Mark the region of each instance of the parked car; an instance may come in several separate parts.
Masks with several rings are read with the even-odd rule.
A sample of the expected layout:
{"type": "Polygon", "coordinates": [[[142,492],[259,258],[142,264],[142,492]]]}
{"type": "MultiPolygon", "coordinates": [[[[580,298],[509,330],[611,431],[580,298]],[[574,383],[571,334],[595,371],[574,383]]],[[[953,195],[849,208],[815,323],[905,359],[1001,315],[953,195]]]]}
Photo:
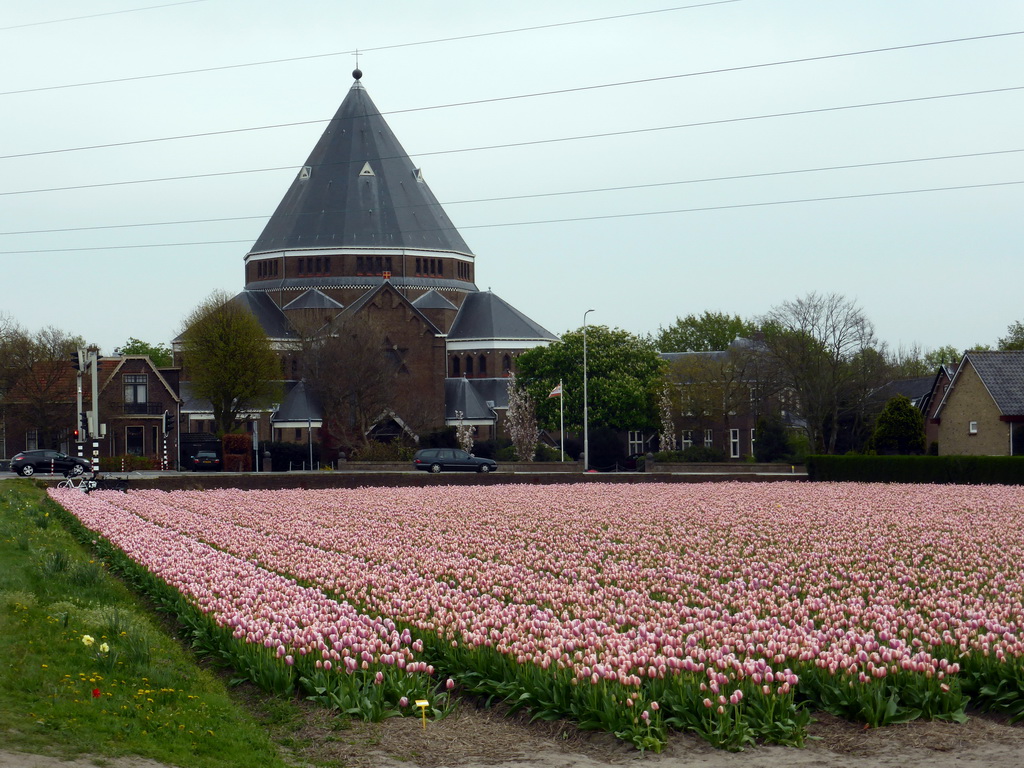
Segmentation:
{"type": "Polygon", "coordinates": [[[39,473],[45,473],[62,474],[68,476],[77,476],[87,471],[91,471],[91,463],[84,459],[70,456],[55,450],[41,449],[23,451],[12,457],[9,470],[26,477],[39,473]]]}
{"type": "Polygon", "coordinates": [[[215,451],[198,451],[193,459],[192,465],[193,471],[219,471],[222,467],[222,461],[215,451]]]}
{"type": "Polygon", "coordinates": [[[481,458],[460,449],[444,448],[433,448],[429,449],[422,449],[415,454],[413,462],[414,468],[435,473],[443,471],[473,471],[485,473],[497,470],[497,464],[493,459],[481,458]]]}

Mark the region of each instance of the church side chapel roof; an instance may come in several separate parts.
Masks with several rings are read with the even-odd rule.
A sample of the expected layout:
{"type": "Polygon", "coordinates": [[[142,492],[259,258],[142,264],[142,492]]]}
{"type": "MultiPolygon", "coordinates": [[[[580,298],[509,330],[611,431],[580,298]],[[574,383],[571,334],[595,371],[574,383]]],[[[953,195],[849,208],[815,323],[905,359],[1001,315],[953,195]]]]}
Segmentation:
{"type": "Polygon", "coordinates": [[[344,308],[342,304],[328,296],[318,289],[311,289],[306,291],[283,307],[283,311],[296,310],[330,310],[339,311],[344,308]]]}
{"type": "MultiPolygon", "coordinates": [[[[496,416],[492,407],[487,405],[488,399],[486,393],[476,386],[477,381],[465,378],[446,378],[445,383],[445,418],[447,422],[454,423],[459,419],[458,412],[462,413],[462,419],[468,422],[476,422],[480,421],[493,422],[496,416]]],[[[507,408],[507,393],[504,401],[507,408]]],[[[496,402],[494,408],[498,407],[496,402]]]]}
{"type": "Polygon", "coordinates": [[[423,310],[428,309],[457,310],[456,305],[451,302],[435,289],[431,289],[419,297],[412,301],[412,305],[418,309],[423,310]]]}
{"type": "Polygon", "coordinates": [[[244,290],[231,300],[242,305],[254,315],[269,338],[274,339],[283,339],[292,338],[296,335],[283,312],[266,293],[244,290]]]}
{"type": "Polygon", "coordinates": [[[471,293],[467,295],[457,315],[447,336],[449,341],[460,340],[508,339],[513,340],[540,340],[557,341],[558,337],[545,329],[493,293],[488,291],[471,293]]]}
{"type": "Polygon", "coordinates": [[[449,251],[473,255],[360,82],[362,74],[358,69],[353,72],[354,84],[254,245],[250,253],[303,249],[352,247],[425,249],[432,251],[449,251]]]}
{"type": "Polygon", "coordinates": [[[321,403],[312,389],[307,387],[304,381],[299,381],[292,386],[279,407],[272,417],[272,423],[276,428],[291,426],[305,427],[310,424],[321,427],[322,413],[321,403]]]}

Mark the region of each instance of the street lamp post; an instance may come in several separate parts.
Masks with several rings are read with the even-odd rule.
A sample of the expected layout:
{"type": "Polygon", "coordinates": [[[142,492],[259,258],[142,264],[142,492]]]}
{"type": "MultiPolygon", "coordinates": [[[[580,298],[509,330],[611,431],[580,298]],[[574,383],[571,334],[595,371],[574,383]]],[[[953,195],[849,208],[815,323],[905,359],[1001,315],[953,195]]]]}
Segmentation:
{"type": "Polygon", "coordinates": [[[583,416],[584,438],[584,472],[589,471],[589,446],[588,423],[588,385],[587,362],[587,338],[586,334],[587,326],[587,315],[595,310],[590,308],[584,313],[583,322],[583,416]]]}

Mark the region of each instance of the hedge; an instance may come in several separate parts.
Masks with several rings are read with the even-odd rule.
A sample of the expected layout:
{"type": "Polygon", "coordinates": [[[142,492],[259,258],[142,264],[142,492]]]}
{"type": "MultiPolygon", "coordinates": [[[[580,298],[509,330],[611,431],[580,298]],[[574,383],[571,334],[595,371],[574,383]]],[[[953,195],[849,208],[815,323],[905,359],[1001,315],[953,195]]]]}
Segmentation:
{"type": "Polygon", "coordinates": [[[1024,457],[988,456],[940,456],[814,455],[805,457],[808,477],[811,481],[843,481],[957,484],[1024,484],[1024,457]]]}

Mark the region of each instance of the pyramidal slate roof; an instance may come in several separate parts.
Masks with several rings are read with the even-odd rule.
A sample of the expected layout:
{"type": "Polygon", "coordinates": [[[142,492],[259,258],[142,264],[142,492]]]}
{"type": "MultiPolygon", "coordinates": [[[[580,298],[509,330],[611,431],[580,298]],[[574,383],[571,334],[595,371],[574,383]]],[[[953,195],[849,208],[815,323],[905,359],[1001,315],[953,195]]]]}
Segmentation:
{"type": "MultiPolygon", "coordinates": [[[[493,421],[496,416],[493,408],[487,405],[487,396],[488,392],[474,385],[476,381],[464,378],[446,378],[445,383],[445,417],[447,421],[454,421],[459,418],[458,414],[462,413],[462,419],[470,422],[493,421]]],[[[504,401],[507,408],[507,393],[504,401]]]]}
{"type": "Polygon", "coordinates": [[[318,397],[307,386],[304,381],[298,381],[287,394],[277,411],[271,418],[276,428],[285,425],[306,426],[311,423],[315,426],[321,426],[322,416],[321,404],[318,397]]]}
{"type": "Polygon", "coordinates": [[[355,82],[249,253],[316,248],[364,247],[371,248],[414,248],[472,254],[360,82],[362,74],[358,69],[353,72],[355,82]]]}
{"type": "Polygon", "coordinates": [[[341,303],[333,299],[317,289],[309,289],[283,307],[284,311],[293,310],[336,310],[340,311],[344,307],[341,303]]]}
{"type": "Polygon", "coordinates": [[[431,289],[412,301],[412,305],[420,310],[429,309],[457,310],[456,305],[451,302],[435,289],[431,289]]]}
{"type": "Polygon", "coordinates": [[[244,290],[233,298],[230,302],[237,303],[250,311],[257,319],[269,338],[274,339],[293,338],[295,333],[282,311],[266,293],[244,290]]]}
{"type": "Polygon", "coordinates": [[[466,296],[447,336],[448,340],[506,339],[513,340],[532,340],[537,339],[557,341],[558,337],[542,327],[490,291],[479,291],[466,296]]]}

